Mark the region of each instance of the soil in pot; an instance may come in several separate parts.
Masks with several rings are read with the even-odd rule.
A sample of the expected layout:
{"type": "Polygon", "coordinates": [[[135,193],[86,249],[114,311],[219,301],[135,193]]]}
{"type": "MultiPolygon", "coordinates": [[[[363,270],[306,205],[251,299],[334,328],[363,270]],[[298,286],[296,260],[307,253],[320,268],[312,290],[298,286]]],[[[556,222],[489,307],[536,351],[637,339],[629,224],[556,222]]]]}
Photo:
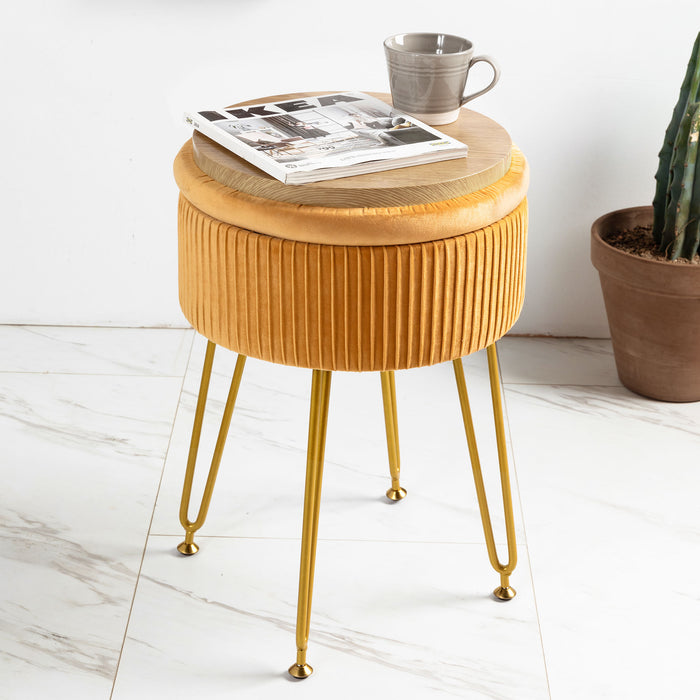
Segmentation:
{"type": "MultiPolygon", "coordinates": [[[[653,238],[651,226],[636,226],[631,228],[601,232],[601,237],[605,242],[622,251],[646,259],[667,262],[666,256],[660,252],[653,238]]],[[[672,263],[679,265],[700,265],[700,254],[696,254],[691,261],[686,258],[680,258],[672,263]]]]}

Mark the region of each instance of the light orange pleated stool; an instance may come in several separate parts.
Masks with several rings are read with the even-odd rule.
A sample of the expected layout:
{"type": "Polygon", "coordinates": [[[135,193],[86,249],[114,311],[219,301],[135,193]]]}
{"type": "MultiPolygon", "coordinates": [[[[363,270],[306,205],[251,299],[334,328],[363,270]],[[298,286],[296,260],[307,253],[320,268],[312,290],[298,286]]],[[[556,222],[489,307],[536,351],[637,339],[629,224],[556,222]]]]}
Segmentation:
{"type": "MultiPolygon", "coordinates": [[[[297,618],[297,659],[288,671],[296,678],[305,678],[313,671],[306,661],[331,375],[333,371],[380,371],[391,478],[388,498],[400,501],[407,493],[401,486],[394,371],[452,361],[490,561],[502,580],[493,595],[504,601],[516,595],[508,580],[516,565],[516,544],[495,342],[513,326],[523,305],[526,255],[528,167],[523,156],[500,125],[475,112],[463,110],[458,122],[439,128],[469,145],[468,158],[296,186],[284,185],[196,132],[175,159],[174,171],[179,190],[179,286],[182,311],[196,330],[208,339],[180,510],[186,537],[177,549],[184,554],[195,554],[194,534],[205,520],[247,356],[313,370],[297,618]],[[487,348],[508,546],[507,564],[498,560],[483,482],[461,357],[487,348]],[[189,520],[189,502],[216,344],[239,353],[198,517],[189,520]]],[[[306,96],[297,94],[254,99],[249,104],[306,96]]]]}

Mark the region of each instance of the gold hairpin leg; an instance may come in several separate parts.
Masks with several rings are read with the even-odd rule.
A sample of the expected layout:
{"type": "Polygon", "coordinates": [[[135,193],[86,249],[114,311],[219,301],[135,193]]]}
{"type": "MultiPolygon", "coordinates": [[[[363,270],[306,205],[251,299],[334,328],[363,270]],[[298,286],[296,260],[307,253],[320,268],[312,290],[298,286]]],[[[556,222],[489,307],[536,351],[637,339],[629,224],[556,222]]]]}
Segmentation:
{"type": "Polygon", "coordinates": [[[403,499],[407,492],[400,484],[400,460],[398,430],[397,410],[395,386],[395,376],[393,371],[381,371],[381,382],[389,462],[392,484],[386,495],[389,499],[395,502],[403,499]]]}
{"type": "Polygon", "coordinates": [[[210,340],[207,345],[188,458],[179,514],[180,521],[185,530],[185,540],[177,546],[179,552],[185,555],[195,554],[200,548],[194,542],[194,533],[201,528],[206,518],[226,440],[246,359],[242,354],[238,356],[213,455],[198,514],[194,522],[188,519],[189,505],[195,468],[214,357],[216,345],[210,340]]]}
{"type": "Polygon", "coordinates": [[[504,424],[496,347],[493,343],[487,349],[491,393],[496,436],[507,539],[508,562],[503,566],[498,558],[483,480],[464,374],[462,359],[453,360],[454,368],[472,468],[490,563],[500,575],[500,586],[494,590],[494,595],[501,600],[511,600],[517,592],[509,585],[509,577],[515,568],[517,561],[514,520],[508,466],[504,424]]]}
{"type": "Polygon", "coordinates": [[[291,676],[298,679],[306,678],[313,672],[313,668],[305,662],[308,643],[319,515],[329,400],[330,394],[331,372],[323,370],[314,370],[312,381],[304,506],[296,632],[297,660],[288,670],[291,676]]]}

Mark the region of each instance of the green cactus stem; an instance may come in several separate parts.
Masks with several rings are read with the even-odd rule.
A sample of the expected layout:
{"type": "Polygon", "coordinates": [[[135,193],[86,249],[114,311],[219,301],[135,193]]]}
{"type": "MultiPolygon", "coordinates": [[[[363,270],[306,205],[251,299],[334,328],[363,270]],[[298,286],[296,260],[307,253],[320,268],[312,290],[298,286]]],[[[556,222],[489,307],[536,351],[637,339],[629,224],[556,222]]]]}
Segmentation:
{"type": "Polygon", "coordinates": [[[698,151],[698,143],[700,136],[700,103],[695,102],[689,107],[688,112],[692,112],[687,140],[684,168],[682,176],[682,180],[678,202],[675,213],[674,236],[671,252],[670,259],[675,260],[680,256],[682,251],[690,250],[687,244],[686,236],[691,237],[688,227],[691,220],[696,223],[700,206],[700,200],[693,201],[694,189],[696,177],[696,166],[698,151]]]}
{"type": "Polygon", "coordinates": [[[695,110],[692,106],[687,108],[680,122],[676,135],[671,161],[667,199],[660,244],[660,249],[669,256],[674,245],[676,231],[675,220],[683,185],[683,177],[687,167],[687,153],[691,119],[695,110]]]}
{"type": "Polygon", "coordinates": [[[695,255],[698,254],[700,247],[700,170],[696,169],[695,178],[694,180],[689,223],[685,231],[685,238],[681,255],[683,257],[692,260],[695,255]]]}
{"type": "Polygon", "coordinates": [[[672,184],[672,168],[671,164],[677,132],[689,103],[695,102],[699,99],[700,79],[700,32],[696,38],[684,80],[681,86],[679,98],[666,132],[663,145],[659,153],[659,165],[656,175],[656,191],[653,202],[654,219],[653,228],[653,234],[657,245],[662,245],[662,236],[665,226],[664,222],[669,203],[670,188],[672,184]]]}

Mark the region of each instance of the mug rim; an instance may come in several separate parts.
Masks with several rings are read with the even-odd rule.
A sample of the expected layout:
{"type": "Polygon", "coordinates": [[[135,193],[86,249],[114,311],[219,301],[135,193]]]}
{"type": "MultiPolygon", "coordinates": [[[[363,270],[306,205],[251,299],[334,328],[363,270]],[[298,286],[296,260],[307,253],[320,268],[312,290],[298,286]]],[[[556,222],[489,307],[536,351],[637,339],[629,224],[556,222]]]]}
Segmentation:
{"type": "Polygon", "coordinates": [[[441,32],[408,32],[404,33],[397,33],[386,38],[383,43],[386,49],[396,51],[404,54],[417,55],[443,55],[456,56],[467,53],[473,50],[474,46],[472,41],[462,36],[441,32]],[[466,42],[467,46],[464,50],[460,51],[451,52],[444,54],[431,54],[423,52],[414,51],[406,49],[398,45],[395,41],[398,37],[407,37],[409,36],[437,37],[440,36],[447,37],[466,42]]]}

